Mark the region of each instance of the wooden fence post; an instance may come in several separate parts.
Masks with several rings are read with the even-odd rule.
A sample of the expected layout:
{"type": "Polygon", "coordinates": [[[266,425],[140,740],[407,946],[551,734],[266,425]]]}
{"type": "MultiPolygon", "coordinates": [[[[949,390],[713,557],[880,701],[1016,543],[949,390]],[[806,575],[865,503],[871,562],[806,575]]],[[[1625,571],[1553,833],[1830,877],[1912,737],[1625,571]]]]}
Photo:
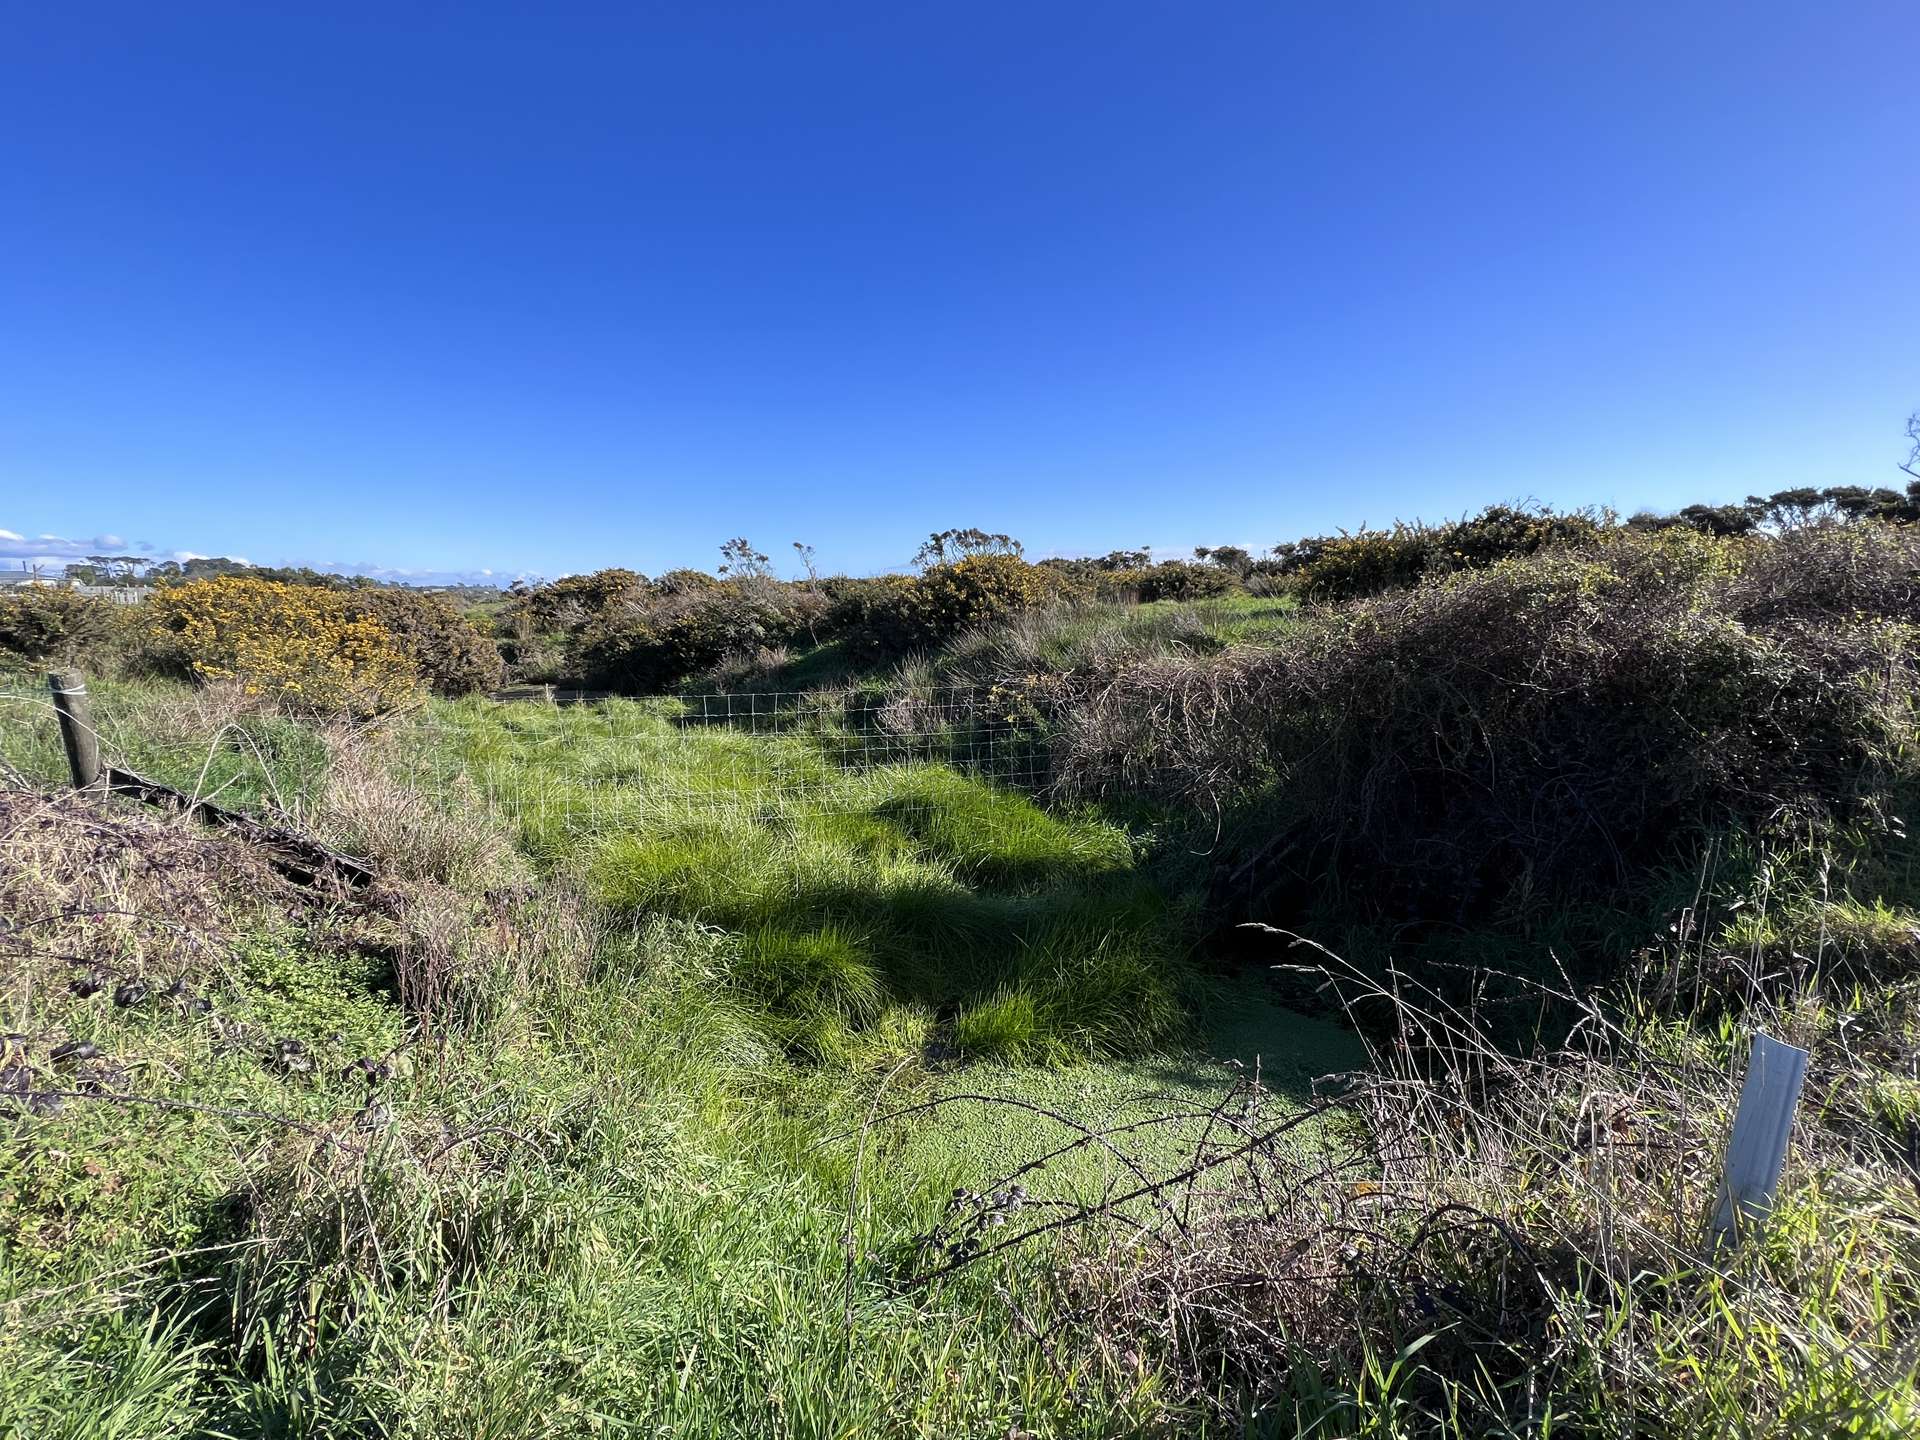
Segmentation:
{"type": "Polygon", "coordinates": [[[58,718],[73,785],[82,792],[105,793],[106,773],[101,761],[98,733],[94,725],[90,698],[83,675],[76,671],[65,670],[48,673],[47,679],[58,718]]]}
{"type": "Polygon", "coordinates": [[[1762,1218],[1771,1207],[1786,1156],[1792,1123],[1809,1062],[1809,1052],[1756,1032],[1751,1045],[1749,1063],[1725,1160],[1721,1191],[1712,1226],[1715,1244],[1737,1239],[1740,1222],[1762,1218]]]}

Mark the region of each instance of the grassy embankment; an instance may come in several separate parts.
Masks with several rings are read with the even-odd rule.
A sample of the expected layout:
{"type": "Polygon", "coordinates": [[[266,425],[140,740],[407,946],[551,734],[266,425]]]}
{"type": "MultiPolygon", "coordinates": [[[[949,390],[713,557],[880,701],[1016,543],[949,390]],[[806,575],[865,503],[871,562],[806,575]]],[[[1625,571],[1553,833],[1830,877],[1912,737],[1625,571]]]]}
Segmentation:
{"type": "MultiPolygon", "coordinates": [[[[1046,813],[928,765],[841,772],[836,728],[758,737],[675,726],[664,701],[580,713],[441,708],[433,784],[407,788],[419,751],[334,747],[316,826],[385,860],[401,887],[375,904],[324,910],[261,886],[217,886],[234,913],[195,913],[191,895],[136,891],[182,869],[114,845],[92,819],[14,824],[8,883],[61,920],[16,941],[10,993],[36,1084],[77,1025],[136,1062],[151,1099],[211,1083],[233,1113],[164,1112],[220,1160],[179,1165],[127,1203],[129,1112],[75,1102],[103,1138],[33,1116],[10,1183],[11,1403],[47,1433],[112,1346],[153,1389],[126,1402],[148,1429],[168,1386],[230,1433],[348,1423],[411,1433],[587,1433],[624,1424],[679,1433],[1901,1435],[1913,1429],[1920,1306],[1920,865],[1900,817],[1914,791],[1916,544],[1909,531],[1866,525],[1730,539],[1620,533],[1312,611],[1252,617],[1239,645],[1201,615],[1084,608],[1026,616],[852,693],[917,715],[932,684],[975,692],[950,710],[963,753],[1003,713],[1016,744],[1045,745],[1055,807],[1046,813]],[[1359,949],[1357,968],[1332,964],[1376,1048],[1323,1146],[1263,1146],[1195,1208],[1176,1190],[1145,1237],[1142,1207],[1058,1213],[1044,1202],[1104,1184],[1112,1165],[1077,1167],[1034,1208],[947,1200],[1043,1142],[961,1104],[860,1137],[874,1111],[990,1083],[1110,1109],[1120,1086],[1205,1089],[1176,1057],[1193,1003],[1182,863],[1229,877],[1215,904],[1359,949]],[[1747,1038],[1759,1028],[1808,1047],[1814,1063],[1777,1206],[1730,1251],[1705,1240],[1747,1038]],[[123,1014],[59,990],[69,953],[179,975],[247,1026],[209,1031],[185,997],[123,1014]],[[944,1069],[952,1055],[1052,1055],[1147,1048],[1101,1070],[944,1069]],[[929,1288],[900,1286],[917,1235],[944,1218],[953,1274],[929,1288]],[[970,1265],[990,1222],[1013,1233],[1058,1214],[1073,1228],[970,1265]],[[368,1088],[335,1067],[394,1038],[405,1073],[368,1088]],[[288,935],[292,972],[247,970],[245,936],[288,935]],[[1144,829],[1176,803],[1208,815],[1208,835],[1144,829]],[[272,1035],[296,1026],[325,1064],[289,1066],[272,1035]],[[112,1317],[153,1312],[180,1324],[151,1340],[112,1317]],[[233,1244],[238,1267],[185,1253],[233,1244]],[[47,904],[76,885],[90,906],[47,904]]],[[[1203,1124],[1258,1139],[1273,1112],[1250,1101],[1203,1124]]],[[[1270,935],[1260,961],[1313,958],[1270,935]]]]}
{"type": "MultiPolygon", "coordinates": [[[[438,709],[427,745],[328,741],[291,720],[229,715],[183,690],[98,684],[109,735],[137,768],[259,807],[278,801],[389,867],[397,894],[369,906],[318,904],[275,882],[230,846],[136,813],[104,820],[21,795],[11,802],[5,860],[8,914],[43,920],[8,956],[8,1011],[35,1081],[71,1091],[57,1112],[26,1117],[4,1172],[6,1330],[0,1417],[23,1436],[387,1432],[434,1434],[1109,1433],[1160,1411],[1152,1380],[1048,1363],[983,1280],[925,1296],[888,1285],[891,1246],[937,1219],[950,1191],[1049,1143],[1055,1126],[955,1109],[933,1124],[828,1143],[866,1118],[882,1070],[891,1104],[960,1084],[939,1043],[997,1057],[963,1072],[965,1088],[1034,1098],[1090,1121],[1118,1113],[1138,1089],[1203,1099],[1229,1078],[1193,1053],[1181,909],[1143,877],[1133,838],[1094,817],[1061,818],[936,766],[839,772],[806,740],[678,729],[648,704],[561,712],[474,704],[438,709]],[[1036,1072],[1005,1061],[1125,1049],[1160,1057],[1036,1072]],[[89,1041],[98,1058],[55,1064],[53,1048],[89,1041]],[[81,1096],[88,1087],[164,1103],[130,1107],[81,1096]],[[151,993],[123,1009],[111,994],[129,981],[151,993]],[[863,1182],[849,1222],[851,1168],[864,1148],[863,1182]],[[67,985],[97,968],[103,988],[78,996],[67,985]],[[393,1072],[369,1086],[360,1059],[393,1072]]],[[[5,755],[29,773],[58,773],[50,728],[9,717],[5,755]]],[[[1331,1028],[1272,1068],[1292,1083],[1353,1058],[1331,1028]]],[[[1108,1168],[1078,1155],[1063,1163],[1062,1192],[1094,1186],[1108,1168]]]]}

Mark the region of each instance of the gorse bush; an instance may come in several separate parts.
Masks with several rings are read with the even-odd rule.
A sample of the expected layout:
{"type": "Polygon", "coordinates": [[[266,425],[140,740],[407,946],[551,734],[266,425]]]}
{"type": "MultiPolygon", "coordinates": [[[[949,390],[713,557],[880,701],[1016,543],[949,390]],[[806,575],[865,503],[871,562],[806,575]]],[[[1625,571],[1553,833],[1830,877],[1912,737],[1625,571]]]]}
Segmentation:
{"type": "Polygon", "coordinates": [[[1126,574],[1141,602],[1164,601],[1188,601],[1224,595],[1235,589],[1236,575],[1232,570],[1216,565],[1199,564],[1182,561],[1172,561],[1126,574]]]}
{"type": "Polygon", "coordinates": [[[503,683],[504,667],[497,646],[444,598],[399,586],[381,586],[347,592],[349,614],[377,622],[391,635],[423,681],[435,694],[452,697],[494,688],[503,683]]]}
{"type": "Polygon", "coordinates": [[[637,693],[666,689],[733,656],[787,644],[806,635],[809,619],[824,610],[824,602],[807,591],[753,579],[695,584],[673,581],[669,576],[607,608],[583,627],[575,639],[573,668],[588,684],[637,693]]]}
{"type": "Polygon", "coordinates": [[[162,590],[144,604],[142,617],[148,658],[161,667],[199,681],[233,680],[250,696],[266,698],[298,713],[366,715],[388,710],[415,697],[418,689],[417,671],[405,649],[381,623],[356,611],[348,593],[334,589],[238,577],[222,577],[162,590]]]}
{"type": "Polygon", "coordinates": [[[850,662],[882,662],[940,646],[959,634],[1052,601],[1087,592],[1085,584],[1056,567],[1029,565],[1009,538],[969,530],[932,536],[923,550],[935,563],[916,576],[816,577],[792,584],[772,578],[764,556],[729,541],[726,578],[680,569],[653,580],[629,570],[606,570],[525,591],[502,623],[503,642],[522,675],[536,668],[596,686],[631,693],[659,692],[701,677],[761,674],[758,659],[786,647],[837,645],[850,662]]]}
{"type": "Polygon", "coordinates": [[[821,586],[828,600],[821,628],[822,635],[842,642],[863,659],[882,659],[910,646],[904,644],[905,632],[898,619],[906,610],[917,578],[900,574],[871,577],[830,577],[821,586]]]}
{"type": "Polygon", "coordinates": [[[918,577],[890,577],[841,589],[828,611],[827,633],[846,636],[857,652],[873,657],[896,656],[941,646],[965,632],[1006,619],[1020,612],[1084,592],[1076,581],[1057,569],[1031,564],[1014,554],[976,553],[954,562],[933,565],[918,577]]]}
{"type": "Polygon", "coordinates": [[[49,661],[70,662],[111,645],[124,630],[118,605],[57,586],[30,586],[0,594],[0,659],[11,657],[33,662],[49,661]]]}
{"type": "Polygon", "coordinates": [[[1293,589],[1305,599],[1325,603],[1339,603],[1409,586],[1426,576],[1482,568],[1509,556],[1531,554],[1545,547],[1591,540],[1603,529],[1600,519],[1586,512],[1560,514],[1545,508],[1495,505],[1459,522],[1438,526],[1402,522],[1384,530],[1367,530],[1330,537],[1315,537],[1277,548],[1277,572],[1290,576],[1293,589]]]}
{"type": "Polygon", "coordinates": [[[1912,763],[1920,540],[1910,529],[1828,527],[1765,543],[1615,533],[1603,546],[1552,547],[1318,615],[1257,649],[1152,661],[1120,674],[1068,714],[1056,758],[1064,785],[1090,794],[1139,790],[1257,809],[1292,857],[1268,875],[1367,877],[1351,898],[1356,908],[1430,919],[1482,919],[1530,894],[1609,895],[1713,826],[1779,824],[1840,812],[1912,763]]]}

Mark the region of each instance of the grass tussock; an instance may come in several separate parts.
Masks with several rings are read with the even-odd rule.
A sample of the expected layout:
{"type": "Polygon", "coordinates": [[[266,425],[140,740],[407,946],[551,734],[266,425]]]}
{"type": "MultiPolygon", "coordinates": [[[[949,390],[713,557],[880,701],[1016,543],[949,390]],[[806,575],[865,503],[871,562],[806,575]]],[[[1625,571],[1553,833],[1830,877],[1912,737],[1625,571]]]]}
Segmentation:
{"type": "MultiPolygon", "coordinates": [[[[878,981],[855,930],[803,925],[746,939],[659,915],[600,931],[553,928],[545,943],[571,954],[573,968],[501,966],[515,1002],[453,1018],[418,1011],[377,940],[383,898],[362,918],[257,884],[240,851],[140,812],[11,794],[0,878],[10,903],[60,912],[62,924],[9,931],[7,1118],[16,1138],[0,1158],[0,1432],[38,1435],[549,1435],[593,1433],[612,1415],[648,1434],[1005,1433],[1018,1426],[1093,1437],[1151,1413],[1142,1381],[1115,1386],[1050,1368],[984,1286],[928,1310],[898,1295],[872,1267],[891,1232],[930,1213],[944,1180],[915,1165],[870,1171],[862,1208],[848,1220],[846,1146],[822,1143],[867,1103],[862,1085],[789,1064],[781,1025],[827,1015],[871,1033],[878,981]],[[68,952],[156,969],[205,950],[191,989],[122,1006],[49,983],[70,971],[68,952]],[[121,937],[94,916],[166,908],[171,920],[121,937]],[[95,1047],[83,1061],[55,1058],[75,1038],[95,1047]]],[[[415,822],[423,858],[408,887],[440,887],[470,902],[499,847],[387,789],[392,771],[343,754],[333,835],[404,847],[415,822]]],[[[899,1032],[892,1053],[911,1053],[923,1038],[899,1032]]]]}
{"type": "Polygon", "coordinates": [[[375,864],[383,881],[368,910],[386,923],[368,925],[365,943],[378,943],[390,964],[401,1009],[424,1024],[475,1028],[540,986],[576,982],[593,947],[590,918],[566,887],[532,884],[532,872],[464,776],[436,794],[407,783],[382,737],[335,730],[327,736],[330,762],[314,820],[322,835],[375,864]]]}

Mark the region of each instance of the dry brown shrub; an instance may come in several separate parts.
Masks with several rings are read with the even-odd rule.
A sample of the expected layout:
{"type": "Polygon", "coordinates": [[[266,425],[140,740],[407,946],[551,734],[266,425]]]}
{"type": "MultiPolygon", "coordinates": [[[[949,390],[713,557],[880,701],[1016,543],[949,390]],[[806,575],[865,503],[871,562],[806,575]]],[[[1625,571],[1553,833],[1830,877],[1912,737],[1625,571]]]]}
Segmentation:
{"type": "Polygon", "coordinates": [[[1327,956],[1310,971],[1351,1007],[1393,1017],[1364,1072],[1320,1079],[1310,1102],[1267,1093],[1251,1073],[1202,1117],[1175,1111],[1090,1132],[1065,1119],[1055,1154],[957,1192],[944,1221],[923,1237],[904,1278],[916,1286],[1004,1263],[1043,1240],[1058,1245],[1046,1267],[1009,1267],[1004,1298],[1051,1320],[1033,1330],[1047,1355],[1084,1354],[1122,1379],[1154,1361],[1172,1377],[1176,1398],[1217,1422],[1275,1434],[1309,1422],[1332,1434],[1397,1413],[1396,1434],[1538,1434],[1551,1413],[1557,1434],[1612,1416],[1611,1434],[1898,1433],[1900,1405],[1912,1411],[1920,1280],[1912,1217],[1913,1162],[1862,1102],[1878,1071],[1844,1021],[1807,990],[1751,1011],[1749,1023],[1814,1052],[1773,1226],[1742,1225],[1739,1246],[1716,1243],[1709,1230],[1738,1083],[1723,1046],[1629,1008],[1626,1019],[1589,1003],[1561,1050],[1516,1058],[1491,1039],[1481,1016],[1398,973],[1383,984],[1327,956]],[[1121,1153],[1125,1178],[1093,1201],[1034,1200],[1024,1189],[1047,1164],[1090,1145],[1121,1153]],[[1206,1123],[1186,1162],[1169,1164],[1148,1131],[1188,1135],[1206,1123]],[[1351,1403],[1372,1387],[1372,1409],[1351,1403]]]}
{"type": "Polygon", "coordinates": [[[1618,535],[1596,548],[1558,547],[1316,616],[1268,645],[1210,657],[1171,657],[1124,669],[1067,710],[1053,760],[1062,789],[1087,796],[1142,791],[1214,809],[1261,801],[1266,826],[1322,866],[1365,876],[1370,898],[1391,912],[1440,920],[1488,912],[1516,886],[1597,892],[1619,884],[1678,837],[1703,827],[1833,811],[1905,763],[1916,697],[1915,600],[1920,537],[1876,526],[1761,543],[1618,535]]]}
{"type": "Polygon", "coordinates": [[[268,862],[241,843],[131,805],[103,804],[71,792],[48,794],[21,788],[0,788],[0,951],[6,983],[24,1013],[25,991],[96,976],[107,989],[120,981],[144,979],[155,989],[174,979],[203,990],[221,973],[231,937],[246,927],[302,907],[299,896],[268,862]]]}
{"type": "Polygon", "coordinates": [[[500,821],[464,773],[443,786],[415,783],[404,776],[398,740],[373,732],[337,729],[328,733],[328,783],[315,820],[324,835],[371,860],[383,877],[373,905],[391,922],[372,939],[384,947],[392,963],[401,1005],[421,1025],[470,1026],[500,1017],[536,980],[578,978],[594,945],[585,911],[570,894],[555,885],[535,885],[500,821]]]}

